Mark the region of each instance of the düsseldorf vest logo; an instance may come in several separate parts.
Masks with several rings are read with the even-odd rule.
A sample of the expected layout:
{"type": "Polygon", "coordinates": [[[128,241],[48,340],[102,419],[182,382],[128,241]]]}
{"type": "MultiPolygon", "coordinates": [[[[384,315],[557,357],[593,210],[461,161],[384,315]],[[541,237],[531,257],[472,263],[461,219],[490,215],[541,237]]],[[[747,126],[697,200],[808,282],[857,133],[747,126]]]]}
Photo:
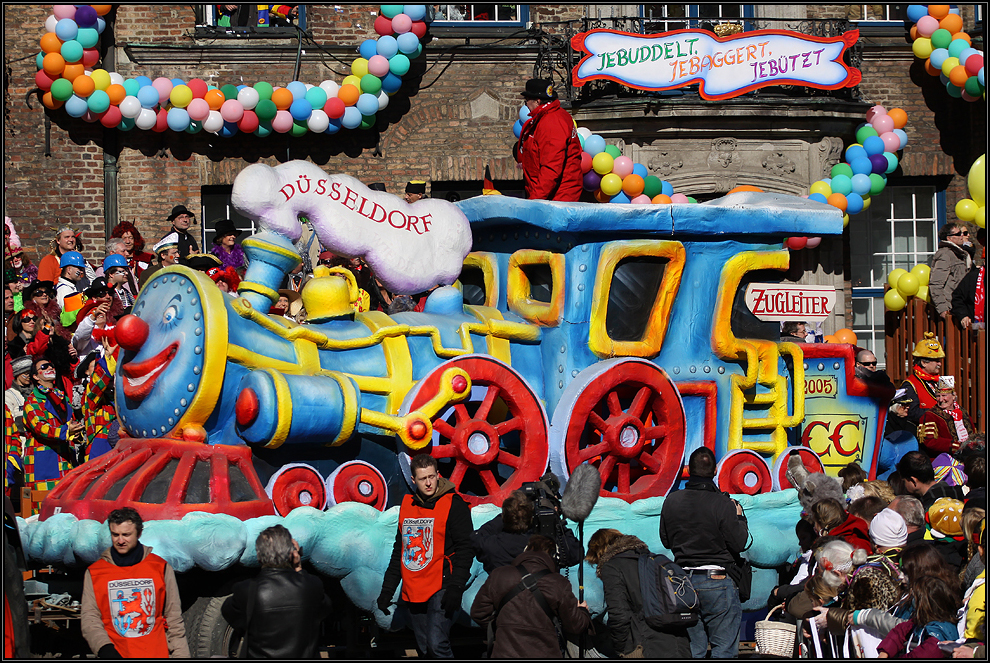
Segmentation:
{"type": "Polygon", "coordinates": [[[434,518],[410,518],[403,521],[402,529],[403,551],[402,558],[403,564],[409,571],[419,571],[425,568],[432,561],[434,549],[433,542],[434,518]]]}
{"type": "Polygon", "coordinates": [[[126,638],[134,638],[144,636],[151,632],[155,624],[156,606],[156,593],[153,579],[128,579],[111,581],[108,585],[108,594],[113,624],[118,634],[126,638]]]}

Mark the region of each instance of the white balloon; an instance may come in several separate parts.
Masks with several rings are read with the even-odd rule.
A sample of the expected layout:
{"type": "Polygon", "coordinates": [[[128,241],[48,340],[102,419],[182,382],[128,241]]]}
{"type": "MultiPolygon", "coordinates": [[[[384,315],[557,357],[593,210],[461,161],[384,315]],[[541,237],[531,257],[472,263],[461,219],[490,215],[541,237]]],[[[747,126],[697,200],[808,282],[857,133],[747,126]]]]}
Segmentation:
{"type": "Polygon", "coordinates": [[[307,125],[310,131],[317,133],[322,133],[329,127],[329,117],[321,108],[313,111],[307,121],[307,125]]]}
{"type": "Polygon", "coordinates": [[[332,80],[324,80],[319,86],[327,92],[328,98],[332,98],[337,96],[340,87],[339,84],[332,80]]]}
{"type": "Polygon", "coordinates": [[[137,118],[135,123],[138,128],[144,130],[150,130],[156,125],[157,115],[153,109],[142,108],[137,118]]]}
{"type": "Polygon", "coordinates": [[[209,115],[206,120],[203,121],[203,130],[213,133],[220,131],[223,127],[224,121],[219,111],[211,110],[209,115]]]}
{"type": "Polygon", "coordinates": [[[58,19],[53,15],[49,15],[45,22],[45,27],[47,32],[55,32],[56,27],[59,19],[58,19]]]}
{"type": "Polygon", "coordinates": [[[316,87],[313,85],[308,83],[304,83],[305,86],[307,91],[308,91],[314,87],[316,87]]]}
{"type": "Polygon", "coordinates": [[[389,97],[386,92],[382,91],[378,96],[379,110],[381,110],[387,107],[389,103],[389,97]]]}
{"type": "Polygon", "coordinates": [[[116,72],[109,72],[110,79],[112,84],[123,85],[125,79],[122,75],[116,72]]]}
{"type": "Polygon", "coordinates": [[[135,119],[141,114],[142,106],[137,97],[128,95],[120,102],[119,107],[122,116],[128,118],[135,119]]]}
{"type": "Polygon", "coordinates": [[[577,133],[586,139],[592,134],[591,130],[585,127],[581,127],[577,129],[577,133]]]}
{"type": "Polygon", "coordinates": [[[260,93],[252,87],[246,87],[237,93],[237,101],[242,105],[245,110],[253,110],[260,101],[260,93]]]}

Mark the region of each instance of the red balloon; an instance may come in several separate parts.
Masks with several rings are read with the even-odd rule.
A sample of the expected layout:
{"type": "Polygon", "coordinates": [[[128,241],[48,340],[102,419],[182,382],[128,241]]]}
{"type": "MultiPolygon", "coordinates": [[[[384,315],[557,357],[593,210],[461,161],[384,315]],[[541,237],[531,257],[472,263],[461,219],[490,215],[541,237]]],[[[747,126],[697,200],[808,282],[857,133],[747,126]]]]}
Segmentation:
{"type": "Polygon", "coordinates": [[[162,133],[168,129],[167,117],[168,111],[162,107],[158,112],[156,118],[156,125],[151,129],[155,132],[162,133]]]}
{"type": "Polygon", "coordinates": [[[807,237],[790,237],[786,242],[789,249],[795,250],[799,250],[804,249],[807,244],[807,237]]]}
{"type": "Polygon", "coordinates": [[[328,99],[322,110],[332,119],[340,119],[344,114],[346,107],[343,101],[337,97],[333,97],[328,99]]]}
{"type": "Polygon", "coordinates": [[[208,90],[208,85],[202,79],[194,78],[187,83],[187,85],[190,89],[194,98],[204,98],[208,90]]]}
{"type": "Polygon", "coordinates": [[[241,119],[237,122],[239,130],[245,133],[252,133],[259,127],[259,120],[256,114],[253,110],[245,110],[241,119]]]}
{"type": "Polygon", "coordinates": [[[96,48],[83,49],[82,64],[86,67],[92,67],[100,60],[99,50],[96,48]]]}
{"type": "Polygon", "coordinates": [[[36,84],[42,91],[46,92],[50,90],[51,86],[55,79],[49,76],[43,69],[39,69],[35,76],[36,84]]]}
{"type": "Polygon", "coordinates": [[[101,114],[100,121],[102,125],[108,128],[114,128],[118,126],[122,118],[122,116],[118,106],[111,105],[105,113],[101,114]]]}
{"type": "Polygon", "coordinates": [[[973,54],[966,59],[965,66],[966,72],[972,76],[978,75],[979,71],[984,65],[984,57],[980,54],[973,54]]]}
{"type": "Polygon", "coordinates": [[[425,36],[427,29],[427,24],[423,21],[413,21],[412,26],[410,32],[414,33],[420,40],[425,36]]]}
{"type": "Polygon", "coordinates": [[[391,19],[379,14],[374,23],[374,31],[381,36],[392,35],[393,33],[392,23],[391,19]]]}
{"type": "Polygon", "coordinates": [[[587,173],[592,169],[593,165],[593,159],[591,155],[586,152],[582,152],[581,159],[581,167],[582,173],[587,173]]]}

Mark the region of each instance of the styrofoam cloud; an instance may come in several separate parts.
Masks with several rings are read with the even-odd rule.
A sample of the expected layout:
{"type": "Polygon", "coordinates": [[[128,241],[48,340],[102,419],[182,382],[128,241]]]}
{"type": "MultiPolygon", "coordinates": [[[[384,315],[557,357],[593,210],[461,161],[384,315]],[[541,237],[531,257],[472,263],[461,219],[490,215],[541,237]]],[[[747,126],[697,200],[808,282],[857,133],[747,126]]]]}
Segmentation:
{"type": "Polygon", "coordinates": [[[472,236],[468,220],[457,206],[442,200],[426,199],[410,204],[391,194],[371,190],[355,178],[340,174],[328,175],[311,162],[296,160],[274,167],[259,163],[248,166],[234,180],[231,203],[238,212],[256,221],[261,227],[296,241],[301,233],[300,216],[307,216],[324,248],[342,256],[363,258],[389,290],[402,294],[415,294],[439,284],[451,285],[459,276],[464,258],[471,249],[472,236]]]}

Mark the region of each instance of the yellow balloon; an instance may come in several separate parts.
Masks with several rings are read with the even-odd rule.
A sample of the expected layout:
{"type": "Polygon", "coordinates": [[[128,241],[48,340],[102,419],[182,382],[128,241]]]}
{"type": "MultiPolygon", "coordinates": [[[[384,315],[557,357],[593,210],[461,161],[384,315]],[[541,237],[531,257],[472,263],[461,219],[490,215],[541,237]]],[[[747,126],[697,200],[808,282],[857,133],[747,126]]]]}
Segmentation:
{"type": "Polygon", "coordinates": [[[896,289],[899,279],[904,275],[908,273],[906,270],[898,268],[893,270],[889,273],[887,281],[891,288],[896,289]]]}
{"type": "Polygon", "coordinates": [[[918,277],[911,273],[904,273],[898,280],[896,290],[905,298],[916,295],[919,289],[920,285],[918,277]]]}
{"type": "Polygon", "coordinates": [[[974,200],[970,199],[962,199],[956,204],[955,209],[956,216],[962,221],[971,222],[975,216],[978,206],[974,200]]]}
{"type": "Polygon", "coordinates": [[[985,207],[980,206],[977,210],[973,220],[974,224],[981,228],[985,228],[985,207]]]}
{"type": "Polygon", "coordinates": [[[823,195],[827,198],[832,192],[830,186],[826,182],[822,181],[817,181],[811,185],[809,189],[810,194],[819,193],[823,195]]]}
{"type": "Polygon", "coordinates": [[[943,63],[941,70],[947,77],[951,71],[957,66],[959,66],[959,59],[955,57],[948,57],[943,63]]]}
{"type": "Polygon", "coordinates": [[[109,73],[103,69],[97,69],[92,72],[91,77],[95,85],[95,89],[105,91],[111,83],[111,79],[109,73]]]}
{"type": "Polygon", "coordinates": [[[850,218],[849,214],[844,214],[843,217],[843,226],[844,228],[848,226],[850,219],[850,218]]]}
{"type": "Polygon", "coordinates": [[[341,87],[348,85],[352,85],[360,90],[360,77],[353,75],[349,75],[342,81],[341,87]]]}
{"type": "Polygon", "coordinates": [[[919,37],[912,45],[913,52],[918,58],[923,59],[927,58],[932,54],[933,47],[930,39],[925,37],[919,37]]]}
{"type": "Polygon", "coordinates": [[[170,99],[172,105],[179,108],[184,108],[193,100],[193,94],[191,90],[188,86],[182,84],[176,86],[171,90],[169,99],[170,99]]]}
{"type": "Polygon", "coordinates": [[[905,307],[906,302],[896,289],[891,289],[886,292],[884,296],[884,304],[887,309],[893,311],[900,311],[905,307]]]}
{"type": "MultiPolygon", "coordinates": [[[[596,173],[603,176],[611,173],[613,167],[614,161],[613,157],[609,154],[605,152],[601,152],[594,156],[592,166],[596,173]]],[[[615,195],[616,192],[608,195],[615,195]]]]}
{"type": "Polygon", "coordinates": [[[360,78],[369,73],[368,66],[368,59],[358,57],[352,63],[352,74],[360,78]]]}
{"type": "Polygon", "coordinates": [[[862,196],[863,200],[863,209],[864,211],[870,207],[871,203],[871,196],[867,195],[866,196],[862,196]]]}
{"type": "Polygon", "coordinates": [[[917,277],[920,285],[919,288],[928,286],[930,275],[930,268],[927,264],[921,263],[912,268],[910,273],[917,277]]]}
{"type": "Polygon", "coordinates": [[[929,290],[928,285],[920,286],[915,298],[925,301],[930,301],[929,290]]]}
{"type": "Polygon", "coordinates": [[[986,181],[985,162],[985,153],[978,158],[974,162],[970,169],[967,179],[967,183],[970,196],[976,202],[979,207],[985,207],[985,185],[986,181]]]}
{"type": "Polygon", "coordinates": [[[616,195],[622,188],[622,179],[617,174],[609,173],[602,178],[600,185],[602,192],[610,196],[616,195]]]}

